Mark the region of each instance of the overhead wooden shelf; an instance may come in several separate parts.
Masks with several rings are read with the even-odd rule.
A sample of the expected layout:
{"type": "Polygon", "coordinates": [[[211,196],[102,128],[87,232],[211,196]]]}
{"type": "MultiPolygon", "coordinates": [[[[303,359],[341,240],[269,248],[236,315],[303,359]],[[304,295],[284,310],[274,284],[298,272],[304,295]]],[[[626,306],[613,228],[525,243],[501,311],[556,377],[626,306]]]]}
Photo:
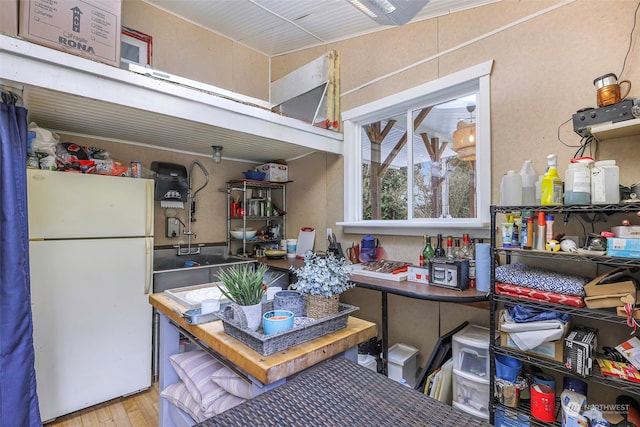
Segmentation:
{"type": "Polygon", "coordinates": [[[629,136],[640,135],[640,118],[632,119],[615,123],[605,123],[592,126],[590,129],[591,134],[600,140],[619,138],[629,136]]]}
{"type": "Polygon", "coordinates": [[[0,35],[0,83],[22,88],[25,105],[29,110],[29,120],[34,121],[41,127],[64,133],[77,134],[196,154],[211,155],[211,145],[223,145],[225,158],[248,160],[263,163],[277,158],[294,159],[318,151],[343,154],[342,134],[274,113],[269,110],[171,82],[135,73],[34,44],[15,37],[0,35]]]}

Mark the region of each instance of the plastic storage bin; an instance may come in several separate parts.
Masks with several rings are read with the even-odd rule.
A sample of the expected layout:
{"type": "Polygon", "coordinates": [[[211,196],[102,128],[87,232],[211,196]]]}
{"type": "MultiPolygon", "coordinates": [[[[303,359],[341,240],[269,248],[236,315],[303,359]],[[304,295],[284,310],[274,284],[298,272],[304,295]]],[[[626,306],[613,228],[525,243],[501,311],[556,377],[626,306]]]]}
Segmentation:
{"type": "Polygon", "coordinates": [[[377,362],[375,357],[371,355],[358,354],[358,364],[362,366],[375,372],[377,372],[377,362]]]}
{"type": "Polygon", "coordinates": [[[417,367],[416,366],[416,361],[418,352],[417,348],[401,343],[396,343],[388,350],[388,377],[399,382],[403,377],[412,388],[415,384],[417,367]]]}
{"type": "Polygon", "coordinates": [[[490,384],[489,379],[482,379],[472,374],[453,369],[453,403],[457,403],[459,408],[470,414],[484,418],[489,418],[490,384]]]}
{"type": "Polygon", "coordinates": [[[453,345],[452,353],[454,361],[454,370],[462,372],[471,375],[477,379],[485,379],[488,381],[490,369],[489,346],[489,329],[474,325],[469,325],[452,337],[453,345]]]}

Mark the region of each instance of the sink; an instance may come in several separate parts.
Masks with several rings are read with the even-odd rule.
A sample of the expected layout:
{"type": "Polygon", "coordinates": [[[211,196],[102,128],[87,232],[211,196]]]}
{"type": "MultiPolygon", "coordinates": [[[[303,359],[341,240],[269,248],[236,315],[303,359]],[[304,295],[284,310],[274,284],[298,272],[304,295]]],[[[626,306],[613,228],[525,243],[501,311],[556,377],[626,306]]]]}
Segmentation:
{"type": "Polygon", "coordinates": [[[162,256],[154,258],[154,273],[171,270],[181,269],[204,268],[208,268],[212,266],[217,266],[240,263],[254,262],[254,260],[230,255],[188,255],[178,256],[174,254],[171,256],[162,256]]]}
{"type": "Polygon", "coordinates": [[[196,255],[184,255],[178,256],[175,249],[154,249],[153,293],[156,293],[171,289],[219,281],[217,276],[220,269],[227,268],[232,265],[242,263],[253,263],[257,260],[225,254],[226,247],[215,247],[201,247],[203,253],[196,255]]]}

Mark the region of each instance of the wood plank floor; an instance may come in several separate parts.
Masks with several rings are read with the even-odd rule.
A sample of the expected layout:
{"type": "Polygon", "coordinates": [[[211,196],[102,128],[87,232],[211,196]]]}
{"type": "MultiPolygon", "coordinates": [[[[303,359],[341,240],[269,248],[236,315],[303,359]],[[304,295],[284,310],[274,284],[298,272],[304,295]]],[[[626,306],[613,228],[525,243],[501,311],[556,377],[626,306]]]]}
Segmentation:
{"type": "Polygon", "coordinates": [[[50,423],[46,424],[46,427],[86,427],[103,426],[126,427],[154,427],[158,426],[158,402],[159,398],[158,383],[154,382],[148,390],[129,396],[115,399],[98,405],[75,412],[59,418],[50,423]]]}

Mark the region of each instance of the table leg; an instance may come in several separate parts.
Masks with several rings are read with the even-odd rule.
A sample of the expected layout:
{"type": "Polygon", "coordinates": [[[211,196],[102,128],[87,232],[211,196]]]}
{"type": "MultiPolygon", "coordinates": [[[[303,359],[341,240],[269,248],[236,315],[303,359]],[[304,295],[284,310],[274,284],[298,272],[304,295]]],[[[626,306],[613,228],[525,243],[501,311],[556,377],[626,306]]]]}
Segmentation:
{"type": "MultiPolygon", "coordinates": [[[[177,329],[170,325],[170,320],[165,314],[160,314],[159,335],[160,346],[159,349],[159,390],[162,391],[169,385],[178,381],[178,377],[171,364],[168,357],[179,352],[179,345],[180,335],[177,329]]],[[[170,405],[169,401],[164,398],[159,398],[159,427],[174,427],[175,425],[169,414],[170,405]]]]}
{"type": "Polygon", "coordinates": [[[386,376],[388,375],[388,311],[387,313],[388,305],[388,293],[385,291],[381,291],[382,322],[382,357],[383,369],[382,374],[386,376]]]}

